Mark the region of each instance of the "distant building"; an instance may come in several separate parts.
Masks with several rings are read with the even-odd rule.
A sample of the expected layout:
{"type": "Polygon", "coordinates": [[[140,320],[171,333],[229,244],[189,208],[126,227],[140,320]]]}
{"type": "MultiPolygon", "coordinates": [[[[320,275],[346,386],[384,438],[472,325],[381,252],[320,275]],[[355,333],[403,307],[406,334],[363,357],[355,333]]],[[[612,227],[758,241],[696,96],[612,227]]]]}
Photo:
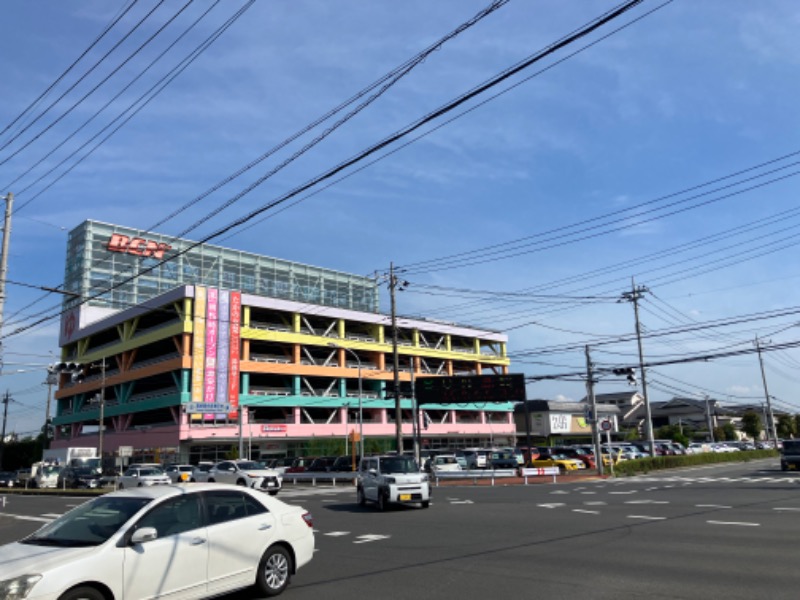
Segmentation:
{"type": "MultiPolygon", "coordinates": [[[[579,439],[584,438],[590,442],[592,429],[591,424],[587,417],[587,404],[580,402],[573,402],[551,401],[538,399],[527,401],[528,409],[530,416],[530,434],[533,438],[532,443],[542,443],[549,444],[559,439],[579,439]]],[[[514,417],[518,444],[525,445],[527,433],[525,423],[526,410],[525,403],[518,403],[514,408],[514,417]]],[[[619,426],[618,419],[620,412],[617,407],[610,405],[598,405],[598,419],[611,421],[612,432],[617,431],[619,426]]]]}

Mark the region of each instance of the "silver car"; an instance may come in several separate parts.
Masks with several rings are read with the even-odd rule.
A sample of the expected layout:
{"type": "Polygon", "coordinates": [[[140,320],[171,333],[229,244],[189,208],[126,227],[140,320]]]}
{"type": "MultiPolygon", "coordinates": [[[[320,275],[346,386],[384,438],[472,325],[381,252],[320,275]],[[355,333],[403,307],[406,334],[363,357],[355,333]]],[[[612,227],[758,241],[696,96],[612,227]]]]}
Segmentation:
{"type": "Polygon", "coordinates": [[[160,469],[153,467],[134,467],[126,470],[124,474],[118,478],[118,489],[159,485],[168,485],[172,483],[171,478],[160,469]]]}

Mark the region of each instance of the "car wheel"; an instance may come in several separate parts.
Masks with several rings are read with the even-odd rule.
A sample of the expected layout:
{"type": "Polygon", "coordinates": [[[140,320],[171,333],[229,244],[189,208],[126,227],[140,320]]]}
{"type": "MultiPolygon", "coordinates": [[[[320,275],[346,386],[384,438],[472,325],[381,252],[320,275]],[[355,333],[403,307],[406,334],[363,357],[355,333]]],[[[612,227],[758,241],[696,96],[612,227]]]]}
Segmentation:
{"type": "Polygon", "coordinates": [[[366,498],[364,494],[363,488],[359,487],[357,489],[357,501],[358,505],[363,506],[366,504],[366,498]]]}
{"type": "Polygon", "coordinates": [[[121,483],[118,485],[118,489],[124,489],[125,485],[121,483]]]}
{"type": "Polygon", "coordinates": [[[292,569],[292,559],[286,549],[280,546],[273,546],[267,550],[260,561],[257,576],[257,588],[264,594],[268,596],[275,596],[281,593],[287,586],[290,580],[292,569]]]}
{"type": "Polygon", "coordinates": [[[195,478],[190,478],[190,480],[189,481],[193,483],[196,482],[195,478]]]}
{"type": "Polygon", "coordinates": [[[380,491],[379,492],[377,498],[377,506],[380,511],[385,511],[387,506],[384,494],[380,491]]]}
{"type": "Polygon", "coordinates": [[[429,508],[430,504],[430,501],[426,500],[421,503],[422,508],[424,509],[429,508]]]}
{"type": "Polygon", "coordinates": [[[216,482],[215,481],[215,479],[211,478],[210,478],[206,481],[210,483],[216,482]]]}
{"type": "Polygon", "coordinates": [[[239,479],[238,481],[237,479],[236,485],[246,487],[247,485],[247,484],[244,479],[239,479]]]}
{"type": "Polygon", "coordinates": [[[566,473],[566,469],[564,466],[560,465],[558,468],[559,470],[559,474],[561,475],[565,475],[566,473]]]}
{"type": "Polygon", "coordinates": [[[107,600],[101,592],[94,588],[86,586],[82,586],[69,590],[60,596],[58,600],[107,600]]]}
{"type": "Polygon", "coordinates": [[[276,491],[268,491],[269,495],[273,496],[277,496],[277,495],[279,492],[279,490],[274,490],[276,491]]]}

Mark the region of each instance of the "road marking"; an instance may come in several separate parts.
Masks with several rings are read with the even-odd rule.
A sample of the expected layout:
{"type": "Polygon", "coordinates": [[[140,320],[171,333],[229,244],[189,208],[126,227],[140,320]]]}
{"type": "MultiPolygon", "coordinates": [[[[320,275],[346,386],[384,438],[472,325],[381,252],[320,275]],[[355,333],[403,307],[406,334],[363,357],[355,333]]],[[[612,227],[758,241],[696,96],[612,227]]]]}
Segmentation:
{"type": "Polygon", "coordinates": [[[572,509],[573,513],[574,512],[589,514],[600,514],[600,511],[593,510],[579,509],[572,509]]]}
{"type": "Polygon", "coordinates": [[[60,517],[64,513],[43,513],[41,516],[43,517],[56,518],[60,517]]]}
{"type": "Polygon", "coordinates": [[[450,503],[453,504],[472,504],[475,503],[471,500],[451,500],[450,503]]]}
{"type": "Polygon", "coordinates": [[[50,523],[55,519],[51,518],[22,515],[4,513],[0,513],[0,516],[3,516],[20,520],[40,522],[50,523]]]}
{"type": "Polygon", "coordinates": [[[624,495],[634,494],[637,493],[637,490],[631,490],[627,491],[615,491],[609,492],[609,494],[624,495]]]}
{"type": "Polygon", "coordinates": [[[581,494],[586,495],[594,495],[598,492],[592,491],[582,491],[581,494]]]}
{"type": "Polygon", "coordinates": [[[628,515],[627,518],[635,519],[650,520],[664,520],[667,518],[665,517],[658,517],[643,515],[628,515]]]}
{"type": "Polygon", "coordinates": [[[669,504],[669,501],[649,500],[644,499],[646,500],[636,500],[626,501],[623,503],[628,504],[669,504]]]}
{"type": "Polygon", "coordinates": [[[743,526],[756,527],[761,525],[759,523],[745,522],[727,522],[710,520],[706,522],[710,524],[720,525],[743,526]]]}
{"type": "Polygon", "coordinates": [[[551,494],[556,495],[560,495],[567,494],[570,492],[562,490],[558,490],[556,491],[552,491],[551,494]]]}
{"type": "Polygon", "coordinates": [[[800,511],[800,508],[786,507],[775,507],[777,508],[773,508],[773,510],[778,511],[800,511]]]}
{"type": "Polygon", "coordinates": [[[359,536],[353,543],[356,544],[367,543],[384,539],[391,538],[387,535],[369,534],[367,535],[363,535],[359,536]]]}
{"type": "Polygon", "coordinates": [[[585,500],[584,505],[590,506],[595,505],[606,505],[608,504],[604,501],[586,501],[585,500]]]}
{"type": "Polygon", "coordinates": [[[555,508],[560,507],[566,505],[563,503],[551,503],[549,504],[540,504],[536,505],[539,507],[548,508],[555,508]]]}
{"type": "Polygon", "coordinates": [[[350,532],[340,531],[337,531],[333,532],[326,533],[323,535],[334,537],[338,537],[345,536],[350,534],[350,532]]]}
{"type": "Polygon", "coordinates": [[[731,506],[726,505],[708,504],[698,504],[694,506],[700,508],[714,508],[729,509],[733,507],[731,506]]]}

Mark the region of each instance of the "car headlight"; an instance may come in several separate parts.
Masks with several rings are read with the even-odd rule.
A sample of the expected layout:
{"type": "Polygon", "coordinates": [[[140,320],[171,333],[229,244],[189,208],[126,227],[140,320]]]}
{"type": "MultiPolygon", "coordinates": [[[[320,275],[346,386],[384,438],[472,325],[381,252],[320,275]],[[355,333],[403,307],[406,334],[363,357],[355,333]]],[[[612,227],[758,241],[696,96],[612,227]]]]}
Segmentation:
{"type": "Polygon", "coordinates": [[[36,583],[42,578],[42,574],[27,574],[14,578],[0,581],[0,597],[6,600],[21,600],[26,598],[36,583]]]}

